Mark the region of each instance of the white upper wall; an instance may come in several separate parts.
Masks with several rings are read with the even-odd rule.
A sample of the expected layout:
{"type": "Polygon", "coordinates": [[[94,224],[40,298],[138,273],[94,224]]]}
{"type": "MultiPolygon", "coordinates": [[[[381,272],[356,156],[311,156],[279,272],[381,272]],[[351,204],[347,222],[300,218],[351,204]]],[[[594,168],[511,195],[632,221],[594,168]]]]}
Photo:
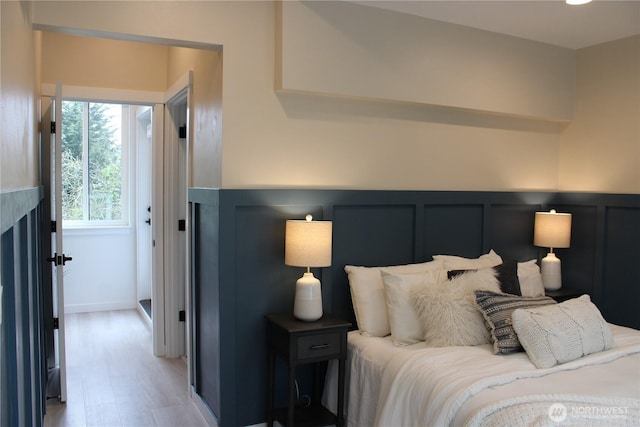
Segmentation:
{"type": "MultiPolygon", "coordinates": [[[[140,40],[146,37],[223,46],[222,91],[224,119],[222,130],[222,150],[201,151],[203,155],[193,157],[194,186],[234,188],[289,187],[446,190],[554,190],[558,188],[561,129],[555,122],[542,122],[482,114],[467,110],[305,95],[276,93],[276,8],[274,3],[264,1],[248,2],[60,2],[47,1],[34,4],[33,19],[38,28],[69,29],[85,33],[113,35],[140,40]],[[221,171],[213,171],[220,163],[221,171]]],[[[478,46],[479,51],[466,62],[460,57],[459,69],[474,68],[483,50],[478,46]]],[[[523,93],[523,99],[536,99],[536,93],[523,93]]],[[[399,27],[407,16],[398,13],[399,27]]],[[[473,42],[460,33],[463,42],[473,42]]],[[[196,121],[195,127],[210,124],[196,121]]],[[[452,79],[440,83],[451,86],[452,79]]],[[[615,187],[603,191],[619,192],[615,187]]],[[[604,176],[607,171],[593,171],[604,176]]],[[[328,34],[318,33],[320,39],[328,34]]]]}
{"type": "Polygon", "coordinates": [[[285,1],[278,9],[281,25],[278,49],[282,59],[281,74],[276,76],[278,89],[429,104],[513,115],[566,121],[572,119],[575,81],[575,51],[564,48],[391,11],[344,2],[301,2],[285,1]]]}
{"type": "Polygon", "coordinates": [[[575,120],[563,133],[560,146],[559,190],[629,193],[640,193],[640,35],[578,50],[577,94],[575,120]]]}
{"type": "Polygon", "coordinates": [[[154,45],[118,40],[90,37],[82,37],[52,32],[44,32],[42,38],[42,79],[44,83],[54,84],[61,79],[65,85],[135,90],[139,91],[164,92],[171,83],[167,81],[167,64],[169,47],[161,45],[154,45]]]}
{"type": "Polygon", "coordinates": [[[222,129],[221,105],[222,71],[221,55],[219,51],[92,37],[88,37],[43,31],[42,80],[44,84],[54,84],[59,81],[68,86],[79,86],[155,92],[155,95],[164,93],[187,73],[193,70],[193,105],[199,126],[192,131],[193,137],[191,149],[194,158],[208,159],[212,162],[218,160],[215,165],[210,163],[209,167],[196,169],[193,181],[201,186],[220,187],[220,169],[222,129]]]}
{"type": "Polygon", "coordinates": [[[37,132],[38,123],[36,101],[39,76],[37,72],[39,68],[37,60],[40,52],[39,34],[32,32],[30,26],[30,17],[31,5],[25,2],[9,1],[0,1],[1,27],[0,50],[1,55],[0,88],[0,190],[13,190],[39,186],[39,156],[37,132]]]}

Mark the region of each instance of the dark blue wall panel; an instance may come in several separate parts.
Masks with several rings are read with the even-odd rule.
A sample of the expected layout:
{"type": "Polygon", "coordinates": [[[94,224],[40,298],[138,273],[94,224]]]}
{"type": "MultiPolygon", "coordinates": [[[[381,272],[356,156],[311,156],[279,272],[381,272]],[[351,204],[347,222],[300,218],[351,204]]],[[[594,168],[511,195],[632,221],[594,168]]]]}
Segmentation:
{"type": "Polygon", "coordinates": [[[423,241],[424,253],[423,258],[427,260],[434,254],[448,254],[469,257],[477,257],[483,253],[483,240],[484,206],[480,204],[458,205],[424,205],[424,230],[423,241]]]}
{"type": "Polygon", "coordinates": [[[0,331],[0,426],[39,426],[43,424],[45,409],[46,369],[46,357],[44,330],[44,307],[42,297],[43,288],[40,247],[41,233],[41,192],[38,188],[0,193],[0,221],[1,225],[0,262],[0,279],[3,286],[2,311],[2,321],[0,331]]]}
{"type": "Polygon", "coordinates": [[[192,246],[194,255],[193,259],[191,291],[193,304],[191,313],[192,319],[193,337],[192,348],[194,372],[192,376],[195,390],[209,406],[214,413],[219,414],[220,408],[220,361],[221,343],[220,336],[218,262],[219,257],[218,240],[218,207],[202,203],[193,206],[192,215],[192,230],[194,230],[192,246]]]}
{"type": "Polygon", "coordinates": [[[640,300],[639,294],[640,280],[640,208],[610,207],[606,211],[606,218],[604,246],[604,257],[602,289],[603,301],[602,305],[605,318],[611,322],[640,328],[638,304],[640,300]]]}
{"type": "Polygon", "coordinates": [[[333,252],[331,269],[326,269],[330,275],[333,285],[330,312],[338,313],[355,324],[355,317],[351,308],[351,299],[347,276],[344,270],[345,265],[379,266],[411,263],[416,261],[415,250],[415,225],[416,205],[355,205],[335,206],[333,212],[333,252]]]}
{"type": "Polygon", "coordinates": [[[193,282],[196,371],[196,390],[210,406],[222,427],[263,423],[266,415],[266,369],[265,314],[292,310],[295,282],[302,273],[302,269],[284,265],[284,232],[286,218],[302,218],[308,212],[316,218],[333,220],[333,254],[331,267],[314,270],[314,274],[321,279],[325,311],[352,321],[354,317],[345,265],[389,265],[428,261],[433,254],[443,253],[474,257],[493,249],[506,259],[522,261],[544,257],[547,249],[533,247],[533,227],[535,211],[553,208],[574,214],[571,248],[556,251],[563,262],[563,285],[590,293],[608,320],[629,326],[640,327],[640,313],[633,306],[639,298],[639,226],[640,196],[539,192],[453,192],[318,190],[219,190],[195,189],[190,191],[194,267],[193,282]]]}
{"type": "Polygon", "coordinates": [[[518,204],[494,204],[487,208],[487,213],[490,217],[489,246],[506,259],[520,261],[524,261],[537,258],[538,251],[533,245],[533,236],[534,232],[533,219],[535,216],[535,212],[540,210],[540,205],[518,204]]]}
{"type": "MultiPolygon", "coordinates": [[[[562,279],[565,284],[590,295],[593,301],[598,305],[601,300],[601,296],[596,287],[596,277],[598,276],[596,259],[601,251],[597,245],[598,227],[598,211],[595,206],[565,205],[553,205],[558,212],[572,213],[572,231],[570,248],[553,250],[562,262],[562,279]]],[[[543,257],[548,250],[544,250],[543,257]]]]}

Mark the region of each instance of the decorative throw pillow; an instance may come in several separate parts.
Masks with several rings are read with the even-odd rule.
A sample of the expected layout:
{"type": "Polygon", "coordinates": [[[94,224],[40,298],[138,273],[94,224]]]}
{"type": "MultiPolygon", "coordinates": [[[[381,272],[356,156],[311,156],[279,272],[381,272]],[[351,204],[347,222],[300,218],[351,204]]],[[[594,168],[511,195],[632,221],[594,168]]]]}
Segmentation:
{"type": "Polygon", "coordinates": [[[536,259],[525,262],[518,263],[517,273],[519,281],[521,293],[522,296],[527,296],[532,297],[545,295],[545,290],[543,284],[539,266],[538,267],[536,259]]]}
{"type": "Polygon", "coordinates": [[[382,268],[392,273],[415,273],[443,269],[444,261],[429,261],[431,262],[385,267],[365,267],[348,265],[344,267],[348,276],[353,306],[359,330],[363,335],[381,337],[387,336],[391,332],[387,313],[385,293],[380,272],[382,268]]]}
{"type": "Polygon", "coordinates": [[[613,336],[610,328],[595,305],[591,301],[589,295],[584,295],[578,298],[568,300],[556,305],[516,310],[512,313],[513,326],[521,343],[530,359],[538,368],[547,368],[577,359],[590,354],[610,349],[613,345],[613,336]]]}
{"type": "Polygon", "coordinates": [[[475,297],[476,303],[480,310],[485,320],[490,332],[495,354],[507,354],[523,350],[512,324],[512,315],[513,311],[519,308],[529,308],[552,304],[557,304],[552,298],[546,297],[520,297],[506,294],[483,291],[475,291],[475,297]]]}
{"type": "Polygon", "coordinates": [[[424,339],[424,331],[411,297],[412,290],[434,287],[439,283],[446,280],[445,270],[439,270],[413,274],[395,274],[383,269],[381,273],[384,286],[391,332],[391,338],[394,344],[400,346],[414,344],[424,339]]]}
{"type": "MultiPolygon", "coordinates": [[[[496,277],[500,286],[500,291],[506,293],[521,296],[520,285],[517,273],[517,263],[514,261],[504,261],[503,263],[492,268],[495,272],[496,277]]],[[[475,271],[479,270],[447,270],[447,276],[450,280],[466,272],[475,271]]]]}
{"type": "Polygon", "coordinates": [[[493,267],[502,263],[502,258],[491,249],[490,252],[474,259],[467,258],[449,255],[434,255],[433,260],[439,260],[444,262],[444,268],[448,270],[469,270],[493,267]]]}
{"type": "Polygon", "coordinates": [[[518,277],[518,264],[514,261],[504,261],[503,263],[492,268],[496,271],[498,282],[499,280],[501,292],[521,296],[521,289],[518,277]]]}
{"type": "Polygon", "coordinates": [[[486,344],[490,342],[490,334],[476,305],[474,291],[479,290],[499,291],[499,285],[493,269],[486,268],[475,271],[469,271],[461,274],[448,281],[442,282],[434,286],[412,289],[411,295],[424,329],[424,339],[427,344],[434,347],[453,346],[464,346],[486,344]]]}

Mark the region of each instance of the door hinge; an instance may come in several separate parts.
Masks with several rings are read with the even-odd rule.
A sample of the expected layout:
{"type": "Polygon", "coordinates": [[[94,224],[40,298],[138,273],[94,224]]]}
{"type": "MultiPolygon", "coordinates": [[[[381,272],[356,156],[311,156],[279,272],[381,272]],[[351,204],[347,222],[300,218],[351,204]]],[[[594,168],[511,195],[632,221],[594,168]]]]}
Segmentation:
{"type": "Polygon", "coordinates": [[[53,233],[57,232],[57,222],[55,221],[51,221],[50,230],[51,233],[53,233]]]}
{"type": "Polygon", "coordinates": [[[59,318],[55,317],[53,319],[53,328],[55,329],[59,329],[59,318]]]}
{"type": "Polygon", "coordinates": [[[179,313],[179,321],[181,322],[185,322],[186,318],[186,311],[184,310],[180,310],[179,313]]]}
{"type": "Polygon", "coordinates": [[[181,231],[185,231],[186,229],[186,220],[182,219],[178,221],[178,230],[181,231]]]}
{"type": "Polygon", "coordinates": [[[50,132],[52,133],[56,133],[56,122],[54,121],[52,121],[50,125],[50,132]]]}

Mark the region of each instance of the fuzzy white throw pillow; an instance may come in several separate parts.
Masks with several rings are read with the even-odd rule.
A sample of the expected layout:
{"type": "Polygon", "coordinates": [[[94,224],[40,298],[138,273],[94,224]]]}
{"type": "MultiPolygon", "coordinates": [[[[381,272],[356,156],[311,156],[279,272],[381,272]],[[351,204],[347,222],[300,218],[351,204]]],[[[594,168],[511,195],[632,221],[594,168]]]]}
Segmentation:
{"type": "Polygon", "coordinates": [[[470,271],[457,276],[451,280],[442,282],[435,286],[419,288],[412,291],[412,298],[420,319],[423,324],[425,341],[427,345],[436,347],[477,345],[490,343],[490,333],[475,302],[474,290],[484,290],[499,292],[500,288],[494,269],[486,268],[475,271],[470,271]]]}

